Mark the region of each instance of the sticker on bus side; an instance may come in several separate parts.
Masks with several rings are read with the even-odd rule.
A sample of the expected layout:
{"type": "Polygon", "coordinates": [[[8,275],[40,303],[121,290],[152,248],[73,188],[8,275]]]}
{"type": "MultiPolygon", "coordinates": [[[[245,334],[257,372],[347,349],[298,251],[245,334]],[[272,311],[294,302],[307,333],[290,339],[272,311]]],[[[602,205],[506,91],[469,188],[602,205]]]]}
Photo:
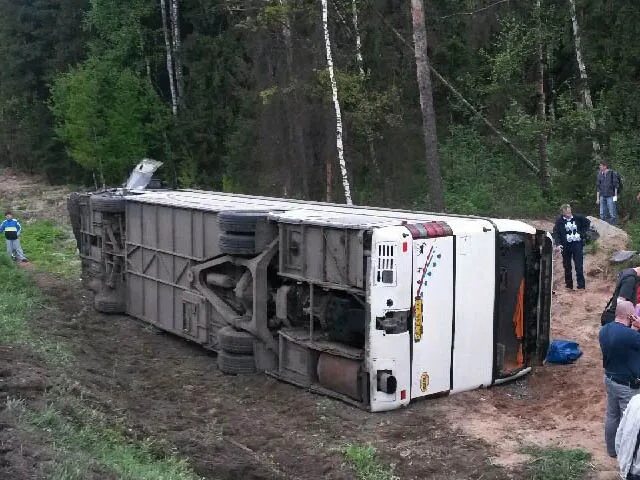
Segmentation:
{"type": "Polygon", "coordinates": [[[420,341],[422,337],[423,333],[423,301],[421,297],[416,297],[414,307],[415,319],[414,340],[416,343],[420,341]]]}
{"type": "Polygon", "coordinates": [[[420,388],[422,392],[426,392],[429,385],[429,377],[428,373],[425,372],[421,374],[420,381],[420,388]]]}

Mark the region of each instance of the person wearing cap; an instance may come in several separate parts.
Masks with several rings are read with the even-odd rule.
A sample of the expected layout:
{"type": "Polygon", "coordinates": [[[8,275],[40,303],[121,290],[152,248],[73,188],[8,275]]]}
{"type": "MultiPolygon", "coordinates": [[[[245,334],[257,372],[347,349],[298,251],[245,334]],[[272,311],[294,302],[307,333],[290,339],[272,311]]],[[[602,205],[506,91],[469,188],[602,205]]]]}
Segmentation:
{"type": "Polygon", "coordinates": [[[12,259],[22,262],[29,262],[23,252],[19,239],[22,229],[20,222],[14,218],[11,211],[5,211],[5,220],[0,225],[0,233],[4,233],[6,241],[7,252],[12,259]]]}
{"type": "Polygon", "coordinates": [[[556,221],[553,231],[553,237],[556,245],[562,255],[565,278],[565,286],[569,289],[573,289],[573,283],[572,260],[576,273],[577,289],[585,289],[585,279],[583,269],[584,252],[583,251],[584,241],[591,222],[585,217],[581,215],[573,215],[570,204],[565,204],[561,206],[561,214],[556,221]]]}
{"type": "Polygon", "coordinates": [[[599,335],[599,341],[602,353],[605,376],[604,380],[607,396],[605,418],[605,441],[608,455],[615,458],[617,454],[615,446],[616,433],[623,414],[631,398],[640,392],[640,331],[640,318],[636,317],[633,303],[621,298],[617,299],[615,320],[601,327],[599,335]]]}

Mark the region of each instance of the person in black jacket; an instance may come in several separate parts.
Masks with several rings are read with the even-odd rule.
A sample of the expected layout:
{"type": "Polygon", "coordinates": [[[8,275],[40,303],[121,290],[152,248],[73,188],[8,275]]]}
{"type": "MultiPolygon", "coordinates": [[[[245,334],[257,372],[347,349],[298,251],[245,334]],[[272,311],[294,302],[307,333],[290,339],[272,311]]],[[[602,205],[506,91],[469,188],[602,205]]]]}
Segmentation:
{"type": "Polygon", "coordinates": [[[636,267],[634,268],[628,268],[621,271],[618,276],[618,280],[616,286],[616,291],[618,292],[618,296],[630,301],[636,306],[639,302],[640,298],[638,298],[638,290],[640,286],[640,267],[636,267]]]}
{"type": "Polygon", "coordinates": [[[562,214],[556,221],[553,232],[553,236],[557,247],[561,251],[563,260],[563,265],[565,273],[565,284],[568,289],[573,289],[572,260],[575,267],[577,284],[578,289],[585,289],[585,279],[583,271],[583,247],[587,232],[591,223],[586,217],[579,215],[573,215],[570,205],[566,204],[561,207],[562,214]]]}

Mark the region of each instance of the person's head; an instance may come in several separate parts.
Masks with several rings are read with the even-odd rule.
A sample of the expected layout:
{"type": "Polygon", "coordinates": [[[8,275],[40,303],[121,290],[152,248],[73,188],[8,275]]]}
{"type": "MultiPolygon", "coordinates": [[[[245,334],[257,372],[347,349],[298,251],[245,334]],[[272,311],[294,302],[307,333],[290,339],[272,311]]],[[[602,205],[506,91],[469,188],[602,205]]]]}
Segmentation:
{"type": "Polygon", "coordinates": [[[10,210],[6,210],[5,213],[5,217],[6,219],[10,219],[13,218],[13,215],[11,211],[10,210]]]}
{"type": "Polygon", "coordinates": [[[609,167],[608,163],[606,160],[600,159],[599,164],[599,169],[601,172],[605,172],[609,167]]]}
{"type": "Polygon", "coordinates": [[[620,297],[617,300],[615,316],[615,320],[628,326],[631,324],[630,315],[635,315],[635,309],[633,303],[620,297]]]}
{"type": "Polygon", "coordinates": [[[561,210],[561,214],[566,218],[570,218],[572,216],[572,212],[571,207],[569,204],[563,204],[560,209],[561,210]]]}

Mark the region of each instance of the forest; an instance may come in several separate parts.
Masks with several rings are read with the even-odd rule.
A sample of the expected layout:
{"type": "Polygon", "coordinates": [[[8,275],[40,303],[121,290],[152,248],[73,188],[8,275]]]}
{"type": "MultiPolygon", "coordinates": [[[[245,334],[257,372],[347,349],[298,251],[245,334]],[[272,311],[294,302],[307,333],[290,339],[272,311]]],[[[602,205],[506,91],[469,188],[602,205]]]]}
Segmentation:
{"type": "Polygon", "coordinates": [[[541,216],[556,213],[559,203],[572,202],[575,210],[595,215],[595,182],[598,161],[605,159],[623,176],[624,188],[619,206],[622,219],[633,224],[640,173],[636,163],[640,153],[640,2],[631,0],[275,0],[0,0],[0,166],[43,174],[52,182],[96,186],[121,184],[130,168],[145,156],[165,162],[160,174],[168,186],[346,202],[347,189],[355,204],[502,216],[541,216]],[[423,96],[418,79],[430,70],[431,123],[425,122],[423,96]],[[420,59],[417,46],[427,49],[420,59]]]}

